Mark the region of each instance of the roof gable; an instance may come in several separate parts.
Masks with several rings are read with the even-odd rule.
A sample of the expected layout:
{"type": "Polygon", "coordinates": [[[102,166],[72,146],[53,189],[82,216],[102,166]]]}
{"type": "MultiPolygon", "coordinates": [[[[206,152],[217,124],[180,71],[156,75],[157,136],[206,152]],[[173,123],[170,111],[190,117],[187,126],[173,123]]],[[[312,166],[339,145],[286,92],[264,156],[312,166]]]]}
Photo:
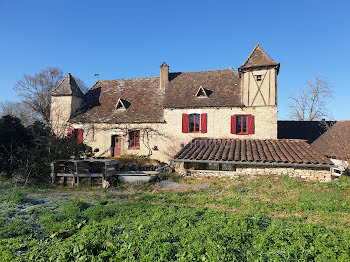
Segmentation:
{"type": "Polygon", "coordinates": [[[279,66],[280,64],[272,59],[259,45],[256,45],[255,47],[247,59],[239,69],[239,73],[242,69],[257,67],[270,66],[277,66],[279,69],[279,66]]]}
{"type": "Polygon", "coordinates": [[[62,81],[55,89],[52,93],[53,96],[64,96],[69,95],[74,96],[83,97],[84,95],[78,86],[73,76],[69,73],[67,75],[62,81]]]}

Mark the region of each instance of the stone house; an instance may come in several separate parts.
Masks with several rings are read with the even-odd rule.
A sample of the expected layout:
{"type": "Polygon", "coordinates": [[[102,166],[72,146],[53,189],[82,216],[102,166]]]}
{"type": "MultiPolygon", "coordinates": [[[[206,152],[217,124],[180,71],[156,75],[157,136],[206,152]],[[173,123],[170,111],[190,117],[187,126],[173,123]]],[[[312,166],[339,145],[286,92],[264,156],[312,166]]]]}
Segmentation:
{"type": "MultiPolygon", "coordinates": [[[[180,155],[197,139],[217,139],[216,143],[228,140],[233,141],[259,141],[255,144],[259,147],[260,142],[267,141],[268,146],[262,151],[257,151],[258,157],[249,166],[258,169],[257,163],[265,163],[263,167],[281,168],[275,161],[284,162],[284,168],[316,169],[315,173],[329,173],[330,161],[312,150],[305,141],[299,141],[298,148],[290,157],[283,158],[284,151],[278,148],[283,144],[277,142],[277,80],[280,64],[267,55],[258,44],[236,73],[232,68],[209,71],[191,72],[169,72],[169,66],[164,62],[160,67],[160,76],[156,77],[97,81],[93,87],[83,96],[73,77],[69,74],[53,92],[52,97],[51,124],[57,135],[67,135],[87,144],[95,150],[97,156],[118,156],[126,154],[146,155],[163,162],[175,161],[188,164],[181,164],[188,169],[196,169],[190,162],[199,155],[188,155],[190,159],[174,157],[180,155]],[[280,157],[273,158],[263,157],[264,150],[270,150],[272,155],[276,154],[280,157]],[[311,151],[312,158],[305,157],[311,151]]],[[[243,157],[249,150],[250,143],[242,143],[245,147],[233,154],[242,154],[242,158],[236,163],[230,160],[231,170],[244,162],[249,163],[248,157],[243,157]]],[[[198,153],[200,149],[209,150],[202,146],[191,153],[198,153]]],[[[214,156],[214,160],[226,161],[219,156],[214,156]]],[[[199,161],[209,161],[202,157],[199,161]]]]}

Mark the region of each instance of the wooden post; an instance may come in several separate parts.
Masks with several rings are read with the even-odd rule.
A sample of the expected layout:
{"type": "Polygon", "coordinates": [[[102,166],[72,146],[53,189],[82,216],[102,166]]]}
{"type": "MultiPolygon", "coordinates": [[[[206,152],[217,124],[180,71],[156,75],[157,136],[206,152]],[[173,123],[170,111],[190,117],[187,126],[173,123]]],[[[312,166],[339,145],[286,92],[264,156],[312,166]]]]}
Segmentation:
{"type": "Polygon", "coordinates": [[[51,164],[51,172],[52,184],[54,184],[56,179],[55,167],[55,163],[53,161],[51,164]]]}
{"type": "Polygon", "coordinates": [[[78,174],[78,162],[76,161],[74,161],[75,167],[75,172],[73,174],[73,178],[72,187],[75,183],[75,174],[78,174]]]}

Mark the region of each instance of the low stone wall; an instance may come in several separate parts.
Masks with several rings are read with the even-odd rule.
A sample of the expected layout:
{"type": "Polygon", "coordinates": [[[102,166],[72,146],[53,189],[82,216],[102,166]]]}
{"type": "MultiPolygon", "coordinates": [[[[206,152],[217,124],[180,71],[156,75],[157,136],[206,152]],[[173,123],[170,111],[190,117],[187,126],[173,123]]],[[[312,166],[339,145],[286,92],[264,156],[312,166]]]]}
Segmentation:
{"type": "Polygon", "coordinates": [[[331,174],[329,169],[320,168],[298,167],[272,167],[250,166],[243,166],[237,165],[235,171],[226,171],[204,170],[199,170],[181,169],[180,165],[178,170],[181,174],[190,176],[221,177],[229,177],[233,178],[244,177],[253,177],[267,175],[275,175],[288,174],[289,177],[294,178],[298,178],[307,180],[311,181],[328,182],[332,181],[331,174]]]}

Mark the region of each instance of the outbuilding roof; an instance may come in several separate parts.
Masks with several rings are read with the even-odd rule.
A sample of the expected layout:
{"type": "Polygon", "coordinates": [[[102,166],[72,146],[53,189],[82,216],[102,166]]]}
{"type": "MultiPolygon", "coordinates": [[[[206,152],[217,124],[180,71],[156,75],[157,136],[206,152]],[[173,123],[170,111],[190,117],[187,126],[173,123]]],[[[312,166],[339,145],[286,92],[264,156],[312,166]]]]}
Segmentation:
{"type": "Polygon", "coordinates": [[[350,159],[350,120],[346,121],[338,121],[332,126],[322,135],[311,144],[312,148],[321,153],[329,157],[337,159],[350,159]]]}
{"type": "Polygon", "coordinates": [[[196,161],[200,162],[211,161],[225,162],[246,163],[267,163],[276,164],[280,163],[296,165],[313,165],[328,166],[333,164],[328,158],[313,150],[307,142],[302,140],[255,139],[222,139],[200,138],[195,138],[177,153],[174,158],[175,161],[196,161]]]}

